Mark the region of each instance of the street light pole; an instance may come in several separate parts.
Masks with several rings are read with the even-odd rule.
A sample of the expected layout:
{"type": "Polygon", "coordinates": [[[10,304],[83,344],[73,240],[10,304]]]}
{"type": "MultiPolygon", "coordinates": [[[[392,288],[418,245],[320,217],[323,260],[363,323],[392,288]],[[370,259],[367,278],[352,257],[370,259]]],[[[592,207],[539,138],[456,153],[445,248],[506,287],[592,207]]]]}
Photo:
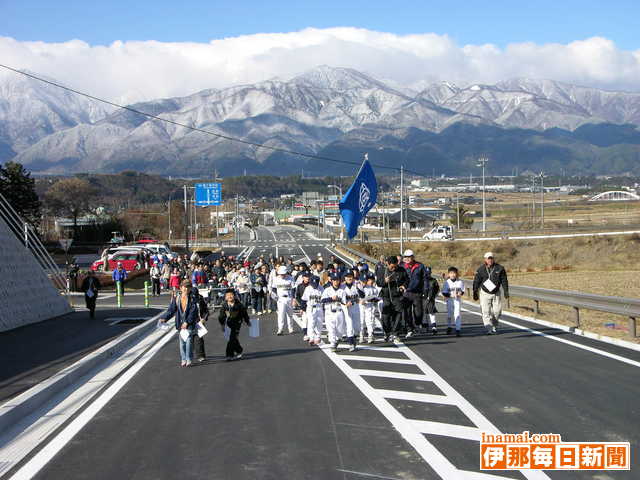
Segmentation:
{"type": "Polygon", "coordinates": [[[457,229],[459,232],[460,228],[460,217],[459,198],[459,191],[457,191],[456,203],[457,215],[457,229]]]}
{"type": "Polygon", "coordinates": [[[490,160],[486,157],[481,157],[478,161],[478,166],[482,167],[482,202],[483,212],[482,231],[485,232],[486,230],[486,199],[485,176],[485,171],[486,163],[490,160]]]}
{"type": "Polygon", "coordinates": [[[403,210],[404,206],[404,172],[403,165],[401,165],[400,174],[400,255],[403,255],[404,249],[404,214],[403,210]]]}
{"type": "Polygon", "coordinates": [[[543,230],[544,228],[544,224],[545,220],[544,215],[544,172],[540,172],[541,192],[541,224],[543,230]]]}

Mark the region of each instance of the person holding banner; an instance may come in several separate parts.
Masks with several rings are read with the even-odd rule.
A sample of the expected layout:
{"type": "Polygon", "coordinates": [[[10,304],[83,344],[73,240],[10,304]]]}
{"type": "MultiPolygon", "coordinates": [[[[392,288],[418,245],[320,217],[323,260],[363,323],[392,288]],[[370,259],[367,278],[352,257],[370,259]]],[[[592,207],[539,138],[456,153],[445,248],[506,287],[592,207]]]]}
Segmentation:
{"type": "Polygon", "coordinates": [[[241,359],[243,350],[238,338],[243,321],[251,328],[251,322],[246,308],[237,298],[233,290],[227,290],[224,296],[224,300],[221,306],[218,319],[221,325],[223,332],[228,331],[228,340],[226,348],[226,361],[237,360],[241,359]]]}
{"type": "Polygon", "coordinates": [[[352,186],[347,191],[339,204],[340,213],[343,219],[348,238],[351,239],[357,235],[358,227],[369,211],[376,204],[377,196],[377,182],[372,168],[368,160],[368,155],[365,153],[365,158],[352,186]]]}

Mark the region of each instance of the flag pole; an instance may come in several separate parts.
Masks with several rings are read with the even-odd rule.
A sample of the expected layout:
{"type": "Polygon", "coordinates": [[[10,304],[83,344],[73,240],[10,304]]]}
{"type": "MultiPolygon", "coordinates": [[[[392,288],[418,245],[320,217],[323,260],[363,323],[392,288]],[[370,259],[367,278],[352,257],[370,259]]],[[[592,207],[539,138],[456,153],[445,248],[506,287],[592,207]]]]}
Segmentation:
{"type": "Polygon", "coordinates": [[[401,164],[400,175],[400,255],[403,255],[404,243],[404,229],[403,225],[404,221],[404,214],[403,210],[404,206],[404,172],[403,167],[401,164]]]}

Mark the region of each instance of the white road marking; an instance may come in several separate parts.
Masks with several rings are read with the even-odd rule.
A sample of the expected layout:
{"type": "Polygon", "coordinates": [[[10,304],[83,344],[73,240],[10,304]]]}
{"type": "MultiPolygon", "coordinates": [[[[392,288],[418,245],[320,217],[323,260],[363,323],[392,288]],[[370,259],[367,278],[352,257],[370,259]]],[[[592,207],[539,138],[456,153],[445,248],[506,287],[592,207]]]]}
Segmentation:
{"type": "Polygon", "coordinates": [[[413,365],[412,360],[397,358],[377,357],[360,355],[350,355],[343,358],[347,361],[361,361],[376,362],[396,364],[406,364],[413,365]]]}
{"type": "Polygon", "coordinates": [[[379,394],[388,399],[393,399],[404,400],[428,403],[447,404],[452,405],[456,404],[453,400],[446,396],[442,395],[429,394],[395,390],[378,389],[379,394]]]}
{"type": "MultiPolygon", "coordinates": [[[[332,352],[326,343],[320,348],[328,357],[345,375],[373,404],[437,474],[444,480],[504,480],[511,477],[505,477],[479,472],[460,470],[429,441],[425,434],[439,435],[474,440],[479,440],[481,432],[500,434],[499,430],[413,351],[401,342],[396,342],[388,347],[368,346],[359,346],[359,350],[364,350],[400,352],[424,373],[422,374],[411,374],[388,371],[357,369],[352,368],[348,363],[349,357],[332,352]],[[413,420],[405,417],[387,400],[392,398],[456,405],[476,427],[413,420]],[[363,377],[368,376],[433,382],[444,395],[432,395],[403,392],[373,388],[363,377]]],[[[550,480],[547,474],[538,470],[521,470],[520,472],[527,480],[550,480]]],[[[299,326],[303,327],[301,319],[294,317],[299,326]]],[[[349,345],[338,345],[342,350],[349,345]]]]}
{"type": "MultiPolygon", "coordinates": [[[[585,345],[553,335],[552,335],[527,327],[508,321],[501,319],[499,322],[531,333],[537,335],[575,347],[584,350],[615,360],[637,367],[640,367],[640,362],[590,346],[585,345]]],[[[461,310],[481,317],[481,313],[473,311],[467,308],[463,308],[461,310]]]]}
{"type": "Polygon", "coordinates": [[[10,480],[28,480],[34,477],[79,431],[118,393],[167,342],[173,338],[176,331],[172,329],[151,348],[133,365],[118,378],[84,410],[33,457],[12,476],[10,480]]]}

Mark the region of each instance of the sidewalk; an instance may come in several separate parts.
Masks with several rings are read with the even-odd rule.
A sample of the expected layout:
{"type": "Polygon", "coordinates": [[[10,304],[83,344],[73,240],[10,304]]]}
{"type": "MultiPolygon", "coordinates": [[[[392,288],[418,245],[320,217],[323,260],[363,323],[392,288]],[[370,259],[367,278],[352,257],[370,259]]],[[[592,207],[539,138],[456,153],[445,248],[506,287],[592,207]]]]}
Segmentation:
{"type": "Polygon", "coordinates": [[[3,354],[3,360],[0,364],[0,403],[4,403],[9,399],[25,391],[136,325],[138,323],[119,323],[112,325],[104,319],[118,317],[149,318],[159,313],[159,309],[132,308],[110,309],[96,309],[96,319],[90,319],[87,311],[73,312],[64,316],[0,333],[0,350],[3,354]]]}

